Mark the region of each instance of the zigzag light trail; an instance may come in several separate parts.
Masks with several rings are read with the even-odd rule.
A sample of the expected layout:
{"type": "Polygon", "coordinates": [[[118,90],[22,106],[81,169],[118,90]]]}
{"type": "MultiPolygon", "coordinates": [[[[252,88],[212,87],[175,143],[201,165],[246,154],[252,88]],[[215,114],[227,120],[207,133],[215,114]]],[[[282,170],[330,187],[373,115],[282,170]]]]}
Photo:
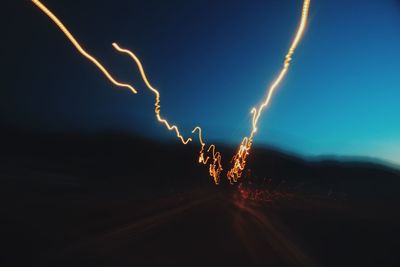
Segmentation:
{"type": "Polygon", "coordinates": [[[199,158],[198,162],[203,164],[207,164],[209,157],[204,158],[204,153],[206,144],[204,142],[202,138],[202,129],[199,127],[195,127],[195,129],[191,132],[194,133],[197,131],[198,131],[199,141],[201,145],[201,149],[199,153],[199,158]]]}
{"type": "Polygon", "coordinates": [[[168,130],[173,131],[171,130],[175,131],[176,135],[181,141],[183,144],[187,144],[188,142],[192,141],[192,138],[189,138],[185,139],[181,134],[177,126],[173,125],[171,126],[167,120],[161,117],[160,110],[161,109],[160,102],[160,95],[159,91],[152,86],[148,80],[143,68],[141,62],[135,54],[129,50],[120,47],[117,43],[112,43],[113,47],[118,51],[122,53],[124,53],[130,56],[134,61],[138,67],[142,78],[148,88],[154,93],[156,97],[155,108],[155,113],[158,121],[166,126],[168,130]]]}
{"type": "Polygon", "coordinates": [[[213,144],[211,145],[210,145],[207,151],[208,152],[212,151],[213,162],[210,164],[209,169],[209,175],[213,177],[214,177],[214,181],[217,185],[219,182],[219,178],[222,171],[223,170],[221,164],[221,156],[220,152],[216,152],[215,149],[215,145],[213,144]]]}
{"type": "Polygon", "coordinates": [[[115,80],[112,76],[100,62],[95,58],[84,50],[79,43],[75,38],[58,18],[44,5],[39,1],[37,0],[32,0],[33,3],[40,9],[55,23],[71,42],[81,54],[99,68],[106,77],[115,85],[120,87],[127,88],[136,94],[137,90],[133,87],[130,85],[125,83],[121,83],[115,80]]]}
{"type": "Polygon", "coordinates": [[[295,36],[289,49],[284,61],[283,67],[275,80],[269,88],[267,96],[258,108],[254,107],[251,112],[253,115],[251,132],[249,136],[244,138],[240,146],[236,155],[232,158],[233,166],[227,173],[228,179],[232,182],[236,182],[241,176],[244,169],[246,165],[246,159],[250,152],[254,136],[257,132],[257,128],[260,117],[264,109],[268,107],[271,101],[274,92],[280,84],[285,77],[289,68],[292,57],[304,33],[307,24],[310,2],[310,0],[304,0],[302,10],[301,20],[295,36]]]}
{"type": "MultiPolygon", "coordinates": [[[[32,2],[48,16],[60,29],[67,37],[80,53],[98,67],[103,73],[113,84],[130,89],[134,93],[138,93],[131,85],[118,82],[114,79],[101,63],[83,49],[79,43],[59,19],[43,4],[38,0],[32,0],[32,2]]],[[[134,61],[138,67],[142,78],[147,87],[156,95],[155,110],[156,117],[159,122],[165,125],[167,129],[176,133],[176,135],[181,141],[185,145],[190,142],[193,138],[184,138],[176,125],[172,125],[165,119],[161,117],[160,111],[161,107],[160,102],[160,92],[152,86],[148,80],[141,62],[135,54],[129,50],[121,48],[117,43],[112,43],[113,47],[120,52],[129,55],[134,61]]],[[[222,170],[221,161],[221,155],[219,152],[215,152],[215,145],[211,145],[207,151],[208,152],[212,149],[212,154],[213,160],[209,167],[209,173],[213,178],[215,183],[219,184],[220,174],[222,170]]],[[[209,157],[204,159],[205,144],[203,141],[201,128],[197,126],[192,132],[193,133],[199,130],[199,139],[201,147],[198,163],[207,164],[209,157]]]]}
{"type": "MultiPolygon", "coordinates": [[[[145,72],[142,64],[138,57],[131,51],[127,49],[122,48],[116,43],[112,43],[113,47],[118,51],[126,54],[135,62],[139,69],[142,78],[148,88],[154,93],[156,97],[155,108],[155,113],[158,121],[165,125],[169,131],[174,130],[177,136],[183,144],[187,144],[189,142],[193,140],[191,138],[184,139],[176,125],[170,125],[167,120],[163,119],[160,114],[160,108],[161,110],[160,101],[160,94],[158,90],[152,86],[148,80],[147,76],[145,72]]],[[[215,184],[219,184],[220,174],[222,170],[221,163],[221,156],[219,152],[215,152],[215,145],[211,145],[207,151],[208,153],[212,147],[213,151],[212,156],[213,161],[210,165],[209,170],[209,174],[213,177],[215,184]]],[[[199,158],[198,162],[205,165],[208,161],[209,157],[204,158],[204,154],[205,144],[202,138],[202,129],[198,126],[191,132],[194,133],[198,131],[199,136],[199,140],[201,147],[199,154],[199,158]]]]}
{"type": "MultiPolygon", "coordinates": [[[[221,163],[221,156],[220,152],[215,152],[215,145],[211,144],[207,150],[207,152],[211,152],[209,151],[212,150],[212,163],[210,163],[209,168],[209,174],[214,180],[215,184],[219,184],[220,180],[220,175],[223,169],[221,163]]],[[[205,147],[206,145],[202,138],[202,129],[199,127],[197,127],[191,132],[194,133],[198,130],[199,140],[199,141],[201,145],[201,149],[199,153],[199,156],[198,163],[206,165],[210,157],[208,156],[204,159],[205,147]]]]}

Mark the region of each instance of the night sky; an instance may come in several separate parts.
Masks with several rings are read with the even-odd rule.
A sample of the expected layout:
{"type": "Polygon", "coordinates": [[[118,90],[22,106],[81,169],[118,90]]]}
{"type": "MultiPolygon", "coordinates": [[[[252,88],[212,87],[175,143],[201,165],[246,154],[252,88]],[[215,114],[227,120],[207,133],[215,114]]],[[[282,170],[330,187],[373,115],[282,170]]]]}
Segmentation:
{"type": "MultiPolygon", "coordinates": [[[[259,1],[206,0],[176,1],[147,0],[83,1],[49,0],[43,1],[64,23],[86,49],[103,63],[117,79],[134,85],[139,91],[137,95],[112,85],[94,65],[81,56],[52,21],[28,0],[10,2],[2,11],[2,17],[5,21],[2,40],[2,74],[0,96],[0,114],[2,124],[25,129],[56,132],[124,132],[179,142],[172,133],[156,122],[153,111],[154,97],[140,79],[136,66],[126,57],[116,52],[110,45],[114,41],[134,51],[141,59],[151,83],[161,91],[162,114],[172,122],[178,124],[186,136],[197,124],[202,127],[206,141],[218,141],[236,145],[249,133],[251,118],[250,109],[258,104],[281,67],[283,59],[299,21],[302,1],[291,0],[259,1]]],[[[305,155],[344,155],[376,157],[400,164],[400,2],[395,0],[312,0],[309,24],[304,38],[296,52],[287,78],[278,90],[270,107],[263,115],[255,142],[273,146],[305,155]]]]}

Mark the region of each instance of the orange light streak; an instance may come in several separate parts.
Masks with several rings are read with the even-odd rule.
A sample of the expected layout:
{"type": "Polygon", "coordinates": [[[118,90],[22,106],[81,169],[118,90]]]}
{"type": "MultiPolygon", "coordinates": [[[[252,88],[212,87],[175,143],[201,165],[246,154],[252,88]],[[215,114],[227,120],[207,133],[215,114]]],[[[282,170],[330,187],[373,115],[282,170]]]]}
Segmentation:
{"type": "Polygon", "coordinates": [[[125,83],[121,83],[115,80],[112,76],[100,62],[95,58],[83,49],[81,45],[79,43],[64,25],[47,7],[38,0],[32,0],[32,2],[50,18],[60,29],[66,36],[79,52],[80,53],[86,58],[99,68],[101,71],[108,79],[111,82],[115,85],[120,87],[127,88],[136,94],[137,92],[135,88],[130,85],[125,83]]]}
{"type": "MultiPolygon", "coordinates": [[[[119,52],[127,54],[136,64],[138,68],[142,78],[147,87],[154,93],[156,97],[155,106],[155,113],[158,121],[164,124],[170,131],[174,130],[177,136],[183,144],[187,144],[188,142],[192,141],[192,138],[185,139],[181,134],[177,126],[173,125],[171,126],[167,120],[162,118],[160,114],[160,94],[158,90],[151,85],[144,70],[143,66],[141,62],[137,56],[131,51],[127,49],[122,48],[116,43],[112,43],[113,47],[119,52]]],[[[213,177],[215,183],[218,184],[220,179],[220,174],[222,170],[221,161],[221,155],[219,152],[215,152],[215,145],[211,145],[207,151],[208,152],[212,149],[213,151],[212,156],[213,160],[210,164],[209,170],[209,174],[213,177]]],[[[210,157],[208,155],[205,159],[205,147],[206,145],[202,138],[202,129],[198,126],[191,132],[193,133],[198,132],[201,149],[199,153],[198,163],[206,165],[210,157]]]]}
{"type": "Polygon", "coordinates": [[[199,157],[198,162],[201,164],[207,164],[209,157],[204,158],[205,146],[206,145],[203,141],[202,136],[202,130],[201,128],[197,126],[197,128],[196,126],[192,132],[192,133],[196,133],[194,132],[198,131],[199,141],[201,145],[201,149],[199,153],[199,157]]]}
{"type": "Polygon", "coordinates": [[[280,72],[278,76],[269,88],[267,96],[258,108],[254,107],[251,111],[253,115],[252,124],[252,129],[249,137],[245,137],[242,142],[240,146],[236,155],[232,158],[233,166],[228,172],[227,175],[228,179],[232,182],[236,182],[241,176],[246,164],[246,159],[250,152],[254,136],[257,131],[257,128],[260,117],[264,109],[268,107],[271,101],[273,94],[276,89],[281,83],[285,77],[290,66],[290,62],[292,61],[292,57],[300,41],[304,34],[305,29],[307,24],[310,2],[310,0],[304,0],[302,10],[301,20],[295,36],[289,49],[285,57],[283,67],[280,72]]]}
{"type": "MultiPolygon", "coordinates": [[[[221,156],[220,152],[215,152],[215,145],[211,144],[207,150],[207,154],[208,153],[212,150],[212,161],[209,166],[209,174],[214,180],[215,184],[219,185],[220,179],[220,175],[223,169],[221,163],[221,156]]],[[[210,158],[208,155],[205,159],[205,147],[206,145],[202,138],[202,129],[199,127],[197,127],[191,132],[194,133],[198,130],[199,140],[199,141],[201,145],[201,149],[199,153],[199,156],[198,163],[206,165],[210,158]]]]}
{"type": "Polygon", "coordinates": [[[185,139],[181,134],[177,126],[173,125],[171,126],[167,120],[161,117],[160,112],[161,107],[160,104],[160,95],[159,91],[152,86],[148,80],[141,62],[135,54],[129,50],[120,47],[117,43],[112,43],[113,47],[118,51],[122,53],[124,53],[128,55],[132,58],[138,67],[142,78],[146,85],[155,95],[156,100],[155,103],[155,112],[157,120],[166,126],[168,130],[173,131],[175,131],[176,135],[181,141],[183,144],[187,144],[188,142],[192,141],[192,138],[189,138],[185,139]]]}
{"type": "Polygon", "coordinates": [[[215,152],[215,145],[213,144],[208,148],[207,152],[211,152],[209,151],[212,150],[212,154],[213,160],[209,167],[209,173],[214,179],[215,184],[217,184],[218,186],[220,179],[220,175],[223,169],[221,163],[221,156],[220,152],[215,152]]]}

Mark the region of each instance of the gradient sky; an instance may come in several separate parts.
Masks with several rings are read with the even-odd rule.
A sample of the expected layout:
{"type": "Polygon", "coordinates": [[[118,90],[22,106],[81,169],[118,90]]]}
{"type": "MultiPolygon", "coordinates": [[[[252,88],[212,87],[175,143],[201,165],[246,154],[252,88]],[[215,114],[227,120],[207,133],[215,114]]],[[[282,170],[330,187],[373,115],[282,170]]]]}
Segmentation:
{"type": "MultiPolygon", "coordinates": [[[[281,67],[283,59],[298,24],[302,2],[298,0],[218,1],[195,0],[189,1],[122,0],[110,1],[75,1],[45,0],[45,4],[54,11],[87,50],[98,58],[119,80],[131,83],[140,91],[137,95],[111,85],[95,66],[80,56],[55,25],[29,1],[12,1],[6,15],[5,41],[2,45],[3,73],[0,100],[1,119],[9,125],[47,131],[122,131],[157,138],[174,140],[174,135],[155,122],[153,111],[154,96],[148,91],[139,77],[137,69],[127,58],[115,52],[111,46],[113,41],[133,50],[141,59],[152,83],[161,93],[162,114],[172,122],[178,124],[187,135],[196,124],[202,126],[205,139],[237,145],[250,131],[250,109],[259,102],[281,67]]],[[[263,115],[255,142],[274,146],[305,155],[344,155],[376,157],[400,164],[400,20],[400,2],[396,0],[342,0],[336,1],[312,0],[309,24],[305,36],[294,56],[293,63],[286,79],[277,92],[270,107],[263,115]]]]}

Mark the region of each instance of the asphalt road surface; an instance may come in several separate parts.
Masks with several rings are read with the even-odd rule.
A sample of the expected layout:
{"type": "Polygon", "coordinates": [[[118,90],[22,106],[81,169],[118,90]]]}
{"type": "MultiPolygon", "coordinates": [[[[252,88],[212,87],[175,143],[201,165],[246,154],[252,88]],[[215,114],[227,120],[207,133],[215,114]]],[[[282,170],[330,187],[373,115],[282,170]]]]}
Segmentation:
{"type": "Polygon", "coordinates": [[[100,203],[97,197],[87,198],[83,201],[75,196],[57,201],[53,195],[50,202],[44,198],[39,202],[33,200],[28,204],[23,200],[21,206],[7,212],[8,218],[15,218],[13,222],[4,225],[8,230],[8,251],[3,260],[4,266],[278,266],[398,266],[398,219],[378,206],[374,207],[365,203],[351,205],[347,201],[328,197],[308,197],[292,195],[284,195],[270,199],[250,199],[245,197],[236,190],[216,190],[206,191],[201,190],[138,201],[127,199],[116,201],[104,200],[100,203]]]}

